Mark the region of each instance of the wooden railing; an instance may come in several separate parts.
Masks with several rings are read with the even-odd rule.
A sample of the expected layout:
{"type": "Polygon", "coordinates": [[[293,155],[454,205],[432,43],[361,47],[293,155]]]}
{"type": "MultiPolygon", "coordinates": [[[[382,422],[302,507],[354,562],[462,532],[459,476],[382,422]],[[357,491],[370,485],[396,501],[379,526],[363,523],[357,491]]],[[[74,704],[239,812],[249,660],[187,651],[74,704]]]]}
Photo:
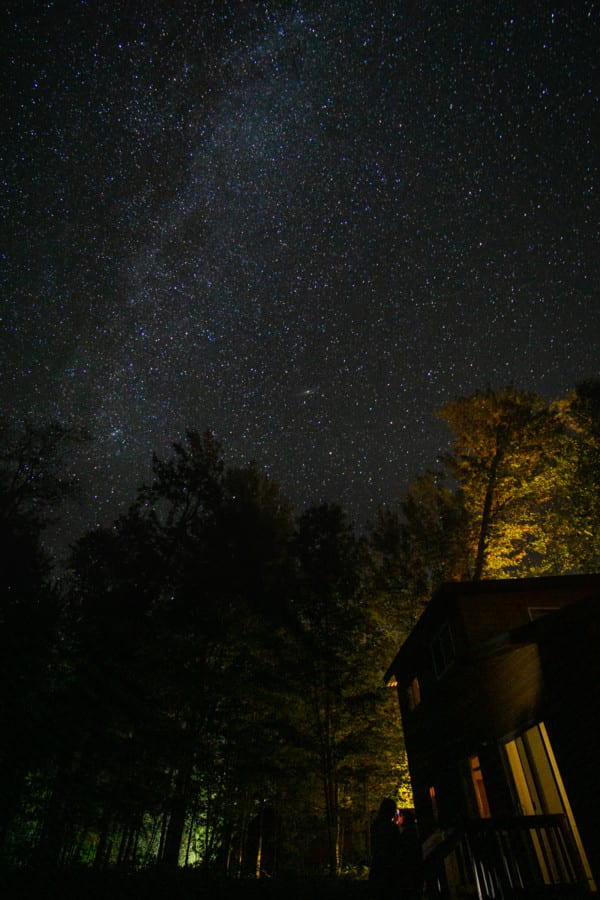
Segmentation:
{"type": "Polygon", "coordinates": [[[427,861],[429,898],[444,897],[453,898],[476,897],[480,900],[506,900],[519,897],[578,897],[591,892],[582,861],[565,816],[558,814],[469,821],[449,835],[431,854],[427,861]]]}

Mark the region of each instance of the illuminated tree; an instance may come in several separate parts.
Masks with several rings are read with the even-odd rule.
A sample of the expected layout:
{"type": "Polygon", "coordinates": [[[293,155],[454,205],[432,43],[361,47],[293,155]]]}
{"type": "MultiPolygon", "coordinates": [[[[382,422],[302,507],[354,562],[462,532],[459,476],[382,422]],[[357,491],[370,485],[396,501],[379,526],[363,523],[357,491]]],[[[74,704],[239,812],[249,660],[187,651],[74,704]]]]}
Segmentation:
{"type": "Polygon", "coordinates": [[[483,577],[504,577],[511,574],[526,574],[538,569],[544,546],[544,514],[552,502],[556,487],[555,471],[561,444],[561,428],[557,417],[541,397],[507,388],[497,391],[490,391],[446,403],[439,415],[449,423],[453,433],[451,453],[445,458],[445,466],[456,482],[470,527],[466,537],[470,558],[468,575],[475,581],[483,577]]]}
{"type": "Polygon", "coordinates": [[[358,588],[358,548],[352,531],[340,507],[324,506],[309,509],[299,518],[294,550],[298,565],[297,585],[293,599],[296,627],[295,661],[292,669],[296,678],[297,714],[295,724],[298,740],[305,740],[319,772],[321,781],[329,871],[334,874],[338,871],[340,814],[339,799],[339,763],[340,743],[348,730],[348,711],[343,701],[353,623],[356,612],[355,600],[358,588]]]}
{"type": "MultiPolygon", "coordinates": [[[[377,618],[380,612],[370,579],[366,545],[357,539],[342,510],[334,505],[309,508],[299,519],[293,548],[298,568],[291,609],[296,623],[291,634],[291,655],[287,666],[294,702],[290,709],[290,726],[296,748],[304,748],[315,788],[319,783],[321,799],[315,798],[314,805],[323,812],[327,867],[332,874],[340,873],[351,828],[360,831],[363,859],[368,845],[368,824],[381,790],[397,788],[397,763],[402,754],[403,744],[393,700],[382,683],[387,658],[395,651],[394,637],[377,618]]],[[[322,831],[315,820],[310,831],[322,831]]]]}

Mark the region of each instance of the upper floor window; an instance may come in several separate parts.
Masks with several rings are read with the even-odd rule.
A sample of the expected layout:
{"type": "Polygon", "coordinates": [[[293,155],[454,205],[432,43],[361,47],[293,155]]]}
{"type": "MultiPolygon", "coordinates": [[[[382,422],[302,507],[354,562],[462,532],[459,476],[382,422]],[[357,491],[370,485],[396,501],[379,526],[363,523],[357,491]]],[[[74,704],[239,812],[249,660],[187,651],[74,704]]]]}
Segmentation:
{"type": "Polygon", "coordinates": [[[411,711],[421,703],[421,692],[419,682],[417,677],[414,677],[408,686],[406,690],[407,703],[409,711],[411,711]]]}
{"type": "Polygon", "coordinates": [[[434,637],[431,644],[431,651],[435,675],[439,679],[449,667],[453,661],[455,657],[454,643],[449,625],[446,622],[439,630],[434,637]]]}

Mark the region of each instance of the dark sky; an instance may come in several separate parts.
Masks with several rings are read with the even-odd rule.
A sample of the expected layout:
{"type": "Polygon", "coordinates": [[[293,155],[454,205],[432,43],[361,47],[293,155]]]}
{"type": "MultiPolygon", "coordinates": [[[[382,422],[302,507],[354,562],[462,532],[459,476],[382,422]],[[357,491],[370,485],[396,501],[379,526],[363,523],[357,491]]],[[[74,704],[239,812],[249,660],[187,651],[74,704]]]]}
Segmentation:
{"type": "Polygon", "coordinates": [[[71,421],[90,427],[96,439],[75,461],[82,483],[81,522],[110,520],[145,475],[153,449],[164,455],[187,428],[215,430],[233,463],[256,462],[280,482],[297,507],[335,499],[358,521],[392,499],[447,448],[448,432],[434,414],[447,399],[506,384],[558,398],[598,371],[600,315],[597,231],[598,5],[591,2],[330,2],[24,2],[9,3],[1,25],[2,106],[2,343],[0,349],[2,410],[10,416],[71,421]]]}

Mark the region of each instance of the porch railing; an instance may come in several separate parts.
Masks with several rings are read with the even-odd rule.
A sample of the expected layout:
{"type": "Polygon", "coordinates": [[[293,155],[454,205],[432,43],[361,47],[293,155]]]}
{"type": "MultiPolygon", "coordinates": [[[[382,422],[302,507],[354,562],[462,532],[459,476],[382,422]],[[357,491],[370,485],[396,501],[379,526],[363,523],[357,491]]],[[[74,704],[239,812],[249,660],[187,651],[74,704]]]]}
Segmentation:
{"type": "Polygon", "coordinates": [[[581,857],[565,816],[557,814],[469,821],[455,831],[435,848],[427,860],[428,877],[428,898],[447,897],[451,898],[476,897],[480,900],[506,900],[519,897],[578,897],[591,892],[581,857]]]}

